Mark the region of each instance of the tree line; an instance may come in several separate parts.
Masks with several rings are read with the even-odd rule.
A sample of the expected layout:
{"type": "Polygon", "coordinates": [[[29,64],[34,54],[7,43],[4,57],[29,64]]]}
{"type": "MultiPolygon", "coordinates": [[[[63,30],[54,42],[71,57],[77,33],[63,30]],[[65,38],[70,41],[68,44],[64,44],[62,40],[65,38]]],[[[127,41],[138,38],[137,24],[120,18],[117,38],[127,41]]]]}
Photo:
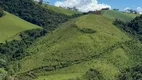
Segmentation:
{"type": "Polygon", "coordinates": [[[142,41],[142,15],[137,17],[131,21],[126,23],[122,21],[117,19],[114,21],[113,22],[114,26],[115,25],[124,31],[125,31],[130,34],[134,36],[135,37],[136,37],[140,40],[142,41]]]}
{"type": "Polygon", "coordinates": [[[18,16],[23,19],[34,24],[41,26],[45,28],[47,28],[49,24],[56,25],[59,23],[61,23],[67,21],[69,18],[69,16],[59,13],[57,13],[53,11],[41,6],[41,5],[36,3],[32,0],[1,0],[0,2],[0,6],[5,10],[11,13],[16,15],[17,16],[18,16]]]}

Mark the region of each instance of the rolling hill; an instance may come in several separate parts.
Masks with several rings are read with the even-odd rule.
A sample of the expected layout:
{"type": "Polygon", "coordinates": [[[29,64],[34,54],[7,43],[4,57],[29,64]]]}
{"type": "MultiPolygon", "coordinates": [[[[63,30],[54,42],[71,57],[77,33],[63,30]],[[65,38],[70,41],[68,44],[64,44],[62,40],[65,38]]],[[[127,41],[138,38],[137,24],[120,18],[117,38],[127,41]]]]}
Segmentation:
{"type": "Polygon", "coordinates": [[[128,22],[135,18],[137,16],[139,16],[139,14],[134,14],[121,12],[120,11],[108,10],[102,10],[102,15],[111,19],[116,20],[114,19],[119,19],[125,22],[128,22]]]}
{"type": "Polygon", "coordinates": [[[41,28],[39,26],[32,24],[26,21],[21,19],[18,17],[11,14],[7,12],[5,12],[6,15],[0,18],[0,42],[5,42],[3,41],[9,40],[13,38],[17,38],[19,37],[15,35],[17,35],[21,32],[25,30],[33,29],[37,28],[41,28]]]}
{"type": "MultiPolygon", "coordinates": [[[[122,70],[123,70],[133,65],[138,60],[132,59],[131,58],[133,57],[133,53],[131,53],[133,49],[130,49],[128,45],[132,42],[133,42],[132,38],[127,35],[127,34],[123,32],[113,25],[112,24],[112,20],[106,17],[99,15],[92,14],[88,14],[80,17],[76,19],[73,19],[60,25],[61,26],[54,31],[44,37],[41,38],[36,41],[28,50],[32,55],[20,60],[20,69],[18,73],[19,74],[25,74],[32,77],[37,78],[34,80],[70,80],[74,79],[87,80],[84,76],[89,69],[95,69],[100,72],[102,77],[106,80],[116,80],[120,74],[122,70]]],[[[140,42],[136,45],[142,46],[140,42]]]]}
{"type": "Polygon", "coordinates": [[[58,7],[46,4],[42,5],[50,10],[52,10],[58,13],[60,13],[70,16],[74,14],[81,14],[81,12],[78,12],[74,10],[70,10],[62,8],[63,7],[58,7]]]}
{"type": "Polygon", "coordinates": [[[135,18],[139,14],[132,14],[124,13],[119,11],[107,10],[102,10],[100,14],[89,13],[81,14],[75,11],[52,6],[36,2],[32,0],[6,0],[8,1],[2,0],[4,1],[0,1],[1,6],[5,11],[6,14],[6,15],[0,18],[0,42],[4,42],[5,40],[18,39],[20,38],[16,36],[21,32],[24,31],[24,32],[20,34],[21,40],[15,40],[3,43],[0,44],[0,79],[9,80],[138,80],[142,80],[142,45],[141,40],[136,38],[142,35],[135,35],[127,33],[136,30],[140,30],[139,34],[141,34],[142,28],[141,22],[142,16],[135,18]],[[128,24],[129,27],[123,29],[128,29],[128,32],[120,28],[126,27],[124,22],[131,22],[133,24],[132,28],[128,24]],[[113,22],[116,18],[120,20],[113,25],[113,22]],[[40,28],[39,26],[33,25],[35,24],[39,25],[43,27],[42,29],[33,29],[36,28],[40,28]],[[18,17],[11,14],[13,14],[20,16],[18,17]],[[11,13],[6,12],[7,11],[11,13]]]}

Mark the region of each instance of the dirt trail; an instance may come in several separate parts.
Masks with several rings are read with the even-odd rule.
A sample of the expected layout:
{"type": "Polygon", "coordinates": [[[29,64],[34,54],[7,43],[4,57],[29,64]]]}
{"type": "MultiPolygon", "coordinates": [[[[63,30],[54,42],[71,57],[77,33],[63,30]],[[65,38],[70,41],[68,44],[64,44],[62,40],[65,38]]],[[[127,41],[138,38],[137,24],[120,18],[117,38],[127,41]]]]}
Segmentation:
{"type": "Polygon", "coordinates": [[[104,17],[107,12],[107,9],[103,15],[104,17]]]}

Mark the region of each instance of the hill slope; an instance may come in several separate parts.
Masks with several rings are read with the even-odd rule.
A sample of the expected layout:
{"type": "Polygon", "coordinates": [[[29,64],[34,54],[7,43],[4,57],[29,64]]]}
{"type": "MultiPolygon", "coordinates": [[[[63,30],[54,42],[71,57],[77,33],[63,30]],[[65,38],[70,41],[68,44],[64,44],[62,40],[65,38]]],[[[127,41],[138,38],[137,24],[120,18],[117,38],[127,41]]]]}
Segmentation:
{"type": "Polygon", "coordinates": [[[115,19],[119,19],[125,22],[131,21],[133,19],[137,16],[139,16],[139,14],[138,14],[124,13],[119,11],[109,10],[103,10],[102,13],[102,15],[109,18],[114,20],[115,19]]]}
{"type": "Polygon", "coordinates": [[[8,40],[12,38],[20,32],[25,30],[37,28],[41,28],[38,26],[30,23],[15,16],[7,12],[5,12],[6,15],[0,18],[0,42],[5,42],[3,41],[8,40]]]}
{"type": "Polygon", "coordinates": [[[38,80],[46,79],[49,80],[67,80],[71,78],[81,77],[82,76],[91,68],[99,70],[102,74],[102,75],[105,79],[106,80],[115,80],[118,75],[120,74],[120,70],[121,70],[129,66],[130,66],[131,60],[130,60],[128,55],[125,51],[121,46],[122,45],[126,42],[130,40],[131,40],[128,36],[113,25],[112,24],[112,20],[108,18],[104,17],[100,15],[89,14],[73,20],[69,21],[60,25],[60,28],[57,29],[51,33],[46,36],[39,39],[28,50],[32,55],[27,57],[23,59],[19,62],[21,66],[19,73],[23,73],[28,72],[28,74],[32,73],[38,77],[39,77],[38,80]]]}
{"type": "Polygon", "coordinates": [[[50,10],[52,10],[58,13],[60,13],[70,16],[74,14],[81,14],[81,12],[79,12],[72,10],[65,9],[61,7],[51,6],[53,5],[48,5],[44,4],[44,6],[48,8],[50,10]]]}

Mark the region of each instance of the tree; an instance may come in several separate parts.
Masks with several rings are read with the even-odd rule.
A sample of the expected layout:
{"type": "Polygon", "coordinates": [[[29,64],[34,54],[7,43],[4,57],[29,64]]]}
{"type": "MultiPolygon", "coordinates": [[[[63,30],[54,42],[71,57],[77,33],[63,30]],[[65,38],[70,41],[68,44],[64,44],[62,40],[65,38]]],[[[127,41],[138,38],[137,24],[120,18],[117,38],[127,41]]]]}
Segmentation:
{"type": "Polygon", "coordinates": [[[43,4],[43,0],[39,0],[39,4],[43,4]]]}
{"type": "Polygon", "coordinates": [[[119,9],[112,9],[115,11],[119,11],[119,9]]]}
{"type": "Polygon", "coordinates": [[[4,14],[4,12],[2,8],[0,8],[0,16],[1,18],[4,14]]]}

